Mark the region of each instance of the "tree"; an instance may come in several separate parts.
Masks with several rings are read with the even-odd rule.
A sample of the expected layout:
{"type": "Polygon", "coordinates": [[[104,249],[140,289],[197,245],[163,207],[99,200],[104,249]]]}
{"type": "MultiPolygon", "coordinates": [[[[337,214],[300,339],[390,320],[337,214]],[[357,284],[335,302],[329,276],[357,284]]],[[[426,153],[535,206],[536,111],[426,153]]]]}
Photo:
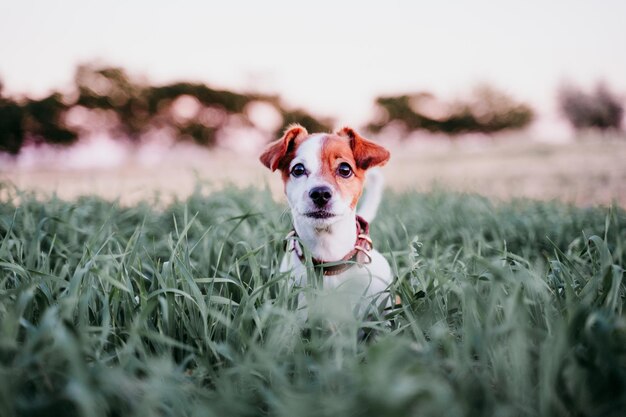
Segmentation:
{"type": "Polygon", "coordinates": [[[64,121],[64,116],[70,107],[63,102],[62,94],[54,93],[49,96],[40,100],[27,100],[22,107],[24,115],[23,122],[23,127],[30,137],[32,141],[39,143],[45,142],[56,145],[69,145],[74,143],[78,138],[77,133],[71,129],[67,127],[64,121]]]}
{"type": "Polygon", "coordinates": [[[586,92],[575,86],[568,84],[561,87],[558,93],[558,105],[562,113],[576,130],[589,129],[598,129],[602,131],[611,130],[620,130],[624,112],[622,102],[616,95],[612,93],[604,83],[598,83],[593,91],[586,92]]]}
{"type": "Polygon", "coordinates": [[[57,145],[68,145],[74,143],[78,137],[77,133],[68,127],[63,120],[68,107],[59,93],[54,93],[44,99],[38,100],[27,99],[21,103],[2,95],[2,83],[0,83],[0,151],[17,154],[26,142],[37,143],[49,143],[57,145]]]}
{"type": "Polygon", "coordinates": [[[528,105],[515,102],[511,97],[488,86],[481,86],[475,90],[469,100],[449,103],[440,102],[430,93],[420,93],[396,96],[378,97],[376,103],[382,116],[379,120],[369,123],[368,128],[376,133],[389,123],[398,121],[407,131],[424,130],[431,132],[439,132],[453,135],[474,132],[492,133],[504,130],[511,130],[525,128],[533,119],[533,111],[528,105]]]}
{"type": "Polygon", "coordinates": [[[24,132],[22,124],[23,114],[22,108],[14,101],[7,97],[3,97],[3,85],[0,81],[0,151],[7,152],[13,154],[17,154],[22,146],[24,138],[24,132]]]}

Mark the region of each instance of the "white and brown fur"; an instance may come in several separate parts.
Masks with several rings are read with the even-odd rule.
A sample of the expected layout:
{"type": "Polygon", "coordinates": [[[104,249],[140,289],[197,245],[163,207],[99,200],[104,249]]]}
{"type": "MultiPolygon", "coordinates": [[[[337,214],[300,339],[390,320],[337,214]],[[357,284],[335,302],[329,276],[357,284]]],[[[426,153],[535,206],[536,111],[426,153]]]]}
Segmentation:
{"type": "MultiPolygon", "coordinates": [[[[358,203],[363,191],[367,172],[368,188],[357,213],[369,223],[374,217],[381,199],[382,189],[382,178],[378,172],[368,171],[372,168],[384,165],[390,158],[389,152],[381,146],[362,137],[349,127],[344,128],[335,133],[322,133],[310,134],[301,125],[291,125],[281,138],[269,144],[260,157],[261,162],[272,171],[280,171],[293,220],[293,225],[300,242],[313,258],[327,262],[341,261],[344,256],[354,249],[358,233],[355,225],[358,203]],[[350,170],[350,176],[345,175],[350,170]]],[[[324,289],[343,290],[351,297],[346,302],[351,308],[358,304],[385,307],[390,305],[388,290],[392,276],[389,264],[378,251],[370,250],[371,262],[365,265],[355,265],[342,273],[322,277],[324,289]]],[[[285,253],[280,270],[290,274],[292,284],[302,287],[307,286],[307,267],[301,260],[300,247],[285,253]]],[[[307,303],[302,295],[299,302],[302,309],[307,303]]]]}

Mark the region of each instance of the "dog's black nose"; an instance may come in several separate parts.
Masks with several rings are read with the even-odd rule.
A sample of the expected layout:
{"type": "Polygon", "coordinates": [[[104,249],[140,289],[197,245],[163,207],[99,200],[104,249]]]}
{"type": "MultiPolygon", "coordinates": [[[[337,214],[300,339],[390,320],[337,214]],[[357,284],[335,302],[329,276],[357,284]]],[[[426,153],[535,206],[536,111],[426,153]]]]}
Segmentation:
{"type": "Polygon", "coordinates": [[[309,196],[317,207],[323,207],[330,200],[332,196],[332,192],[330,188],[326,186],[321,186],[310,189],[309,196]]]}

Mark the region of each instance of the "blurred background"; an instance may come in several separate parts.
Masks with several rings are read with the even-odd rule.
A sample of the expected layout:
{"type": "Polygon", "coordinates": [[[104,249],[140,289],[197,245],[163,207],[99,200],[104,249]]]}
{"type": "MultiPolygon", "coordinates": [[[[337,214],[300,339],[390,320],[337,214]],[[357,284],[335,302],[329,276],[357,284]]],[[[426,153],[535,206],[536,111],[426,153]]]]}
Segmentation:
{"type": "Polygon", "coordinates": [[[346,1],[288,2],[284,0],[214,2],[210,1],[64,1],[24,0],[0,5],[0,182],[69,199],[93,193],[130,204],[144,198],[185,198],[200,181],[209,189],[227,184],[269,186],[280,195],[281,181],[263,168],[256,157],[266,143],[279,137],[285,126],[296,121],[312,131],[331,131],[347,124],[392,149],[392,159],[385,169],[388,187],[396,190],[441,188],[478,193],[497,199],[524,197],[561,200],[584,206],[614,203],[626,206],[626,137],[624,133],[626,86],[626,55],[622,49],[626,34],[626,3],[619,1],[445,1],[346,1]]]}

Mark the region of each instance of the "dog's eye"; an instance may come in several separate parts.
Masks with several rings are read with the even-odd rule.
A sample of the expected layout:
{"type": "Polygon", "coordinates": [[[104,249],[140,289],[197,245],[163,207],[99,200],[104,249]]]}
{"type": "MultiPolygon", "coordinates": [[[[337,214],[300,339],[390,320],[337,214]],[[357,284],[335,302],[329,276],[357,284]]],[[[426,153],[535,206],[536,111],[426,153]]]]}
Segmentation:
{"type": "Polygon", "coordinates": [[[295,177],[299,177],[305,174],[306,172],[306,170],[303,164],[299,163],[295,165],[294,165],[291,170],[291,175],[295,177]]]}
{"type": "Polygon", "coordinates": [[[337,173],[342,177],[347,178],[351,177],[353,173],[351,166],[348,163],[342,162],[337,169],[337,173]]]}

